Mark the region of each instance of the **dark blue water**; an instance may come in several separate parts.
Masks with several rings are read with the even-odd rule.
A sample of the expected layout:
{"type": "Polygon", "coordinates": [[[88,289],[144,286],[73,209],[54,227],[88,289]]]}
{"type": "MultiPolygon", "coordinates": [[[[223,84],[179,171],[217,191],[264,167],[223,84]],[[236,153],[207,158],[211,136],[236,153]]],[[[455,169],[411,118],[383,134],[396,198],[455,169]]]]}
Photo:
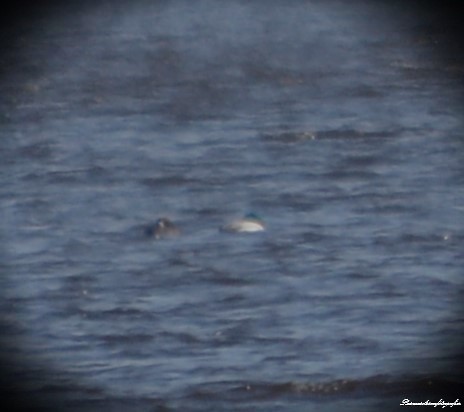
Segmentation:
{"type": "Polygon", "coordinates": [[[207,411],[248,411],[365,410],[388,406],[399,410],[402,399],[438,401],[451,381],[462,392],[458,368],[463,331],[464,156],[461,83],[464,66],[446,60],[441,52],[444,40],[424,16],[387,3],[322,1],[216,3],[204,1],[86,5],[43,14],[41,20],[24,21],[14,44],[2,56],[0,143],[2,162],[0,179],[2,260],[1,300],[3,364],[11,370],[10,384],[20,382],[26,397],[41,396],[68,410],[207,411]],[[222,224],[252,210],[268,224],[264,233],[229,235],[217,231],[222,224]],[[181,237],[162,240],[147,239],[143,228],[165,215],[181,226],[181,237]]]}

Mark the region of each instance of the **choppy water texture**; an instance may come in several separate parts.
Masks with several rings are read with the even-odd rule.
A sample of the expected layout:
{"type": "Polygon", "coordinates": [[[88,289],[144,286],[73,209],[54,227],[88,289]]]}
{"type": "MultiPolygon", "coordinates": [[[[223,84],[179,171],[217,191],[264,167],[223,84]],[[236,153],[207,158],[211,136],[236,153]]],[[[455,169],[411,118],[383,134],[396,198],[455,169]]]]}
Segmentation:
{"type": "Polygon", "coordinates": [[[459,305],[463,301],[464,177],[461,87],[464,65],[442,54],[445,39],[428,15],[388,2],[313,1],[285,2],[135,2],[65,7],[34,20],[23,20],[13,43],[2,55],[0,148],[2,158],[0,190],[2,209],[2,360],[28,397],[39,395],[69,410],[206,411],[251,411],[362,410],[388,406],[399,410],[402,399],[438,401],[446,386],[462,392],[457,368],[464,321],[459,305]],[[267,232],[231,236],[217,230],[222,224],[252,210],[266,220],[267,232]],[[161,240],[146,238],[144,229],[164,215],[180,225],[182,236],[161,240]]]}

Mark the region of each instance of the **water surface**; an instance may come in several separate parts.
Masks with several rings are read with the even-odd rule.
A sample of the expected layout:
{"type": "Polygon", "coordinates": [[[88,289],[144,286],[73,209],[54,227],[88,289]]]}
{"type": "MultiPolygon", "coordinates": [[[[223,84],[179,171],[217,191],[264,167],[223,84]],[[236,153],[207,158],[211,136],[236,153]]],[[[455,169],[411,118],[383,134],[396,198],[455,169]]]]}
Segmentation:
{"type": "Polygon", "coordinates": [[[462,394],[459,366],[463,320],[460,304],[463,299],[464,179],[460,81],[464,66],[448,61],[440,51],[443,40],[429,16],[374,2],[356,1],[349,7],[338,1],[191,3],[160,2],[75,7],[22,24],[15,45],[2,54],[6,67],[1,83],[1,124],[2,276],[1,280],[4,363],[27,396],[51,399],[67,410],[198,410],[233,411],[368,410],[381,407],[399,408],[403,398],[438,401],[448,388],[462,394]],[[265,233],[232,236],[217,231],[224,222],[253,210],[268,224],[265,233]],[[159,241],[144,237],[145,226],[166,215],[182,227],[182,237],[159,241]]]}

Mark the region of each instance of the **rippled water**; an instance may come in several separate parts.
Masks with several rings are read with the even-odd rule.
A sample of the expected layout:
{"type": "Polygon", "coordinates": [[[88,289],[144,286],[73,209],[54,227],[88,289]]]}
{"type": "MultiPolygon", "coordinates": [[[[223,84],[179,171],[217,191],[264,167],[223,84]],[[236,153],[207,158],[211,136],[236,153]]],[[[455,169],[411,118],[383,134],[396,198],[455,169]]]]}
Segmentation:
{"type": "Polygon", "coordinates": [[[30,397],[49,399],[70,410],[174,410],[257,411],[398,408],[402,399],[437,400],[451,387],[453,395],[464,392],[459,368],[464,318],[460,307],[463,299],[464,179],[461,84],[464,66],[441,53],[444,38],[428,16],[380,3],[358,1],[349,6],[337,1],[193,3],[160,1],[77,6],[22,24],[13,47],[5,51],[0,104],[2,236],[2,362],[10,372],[6,384],[30,397]],[[217,231],[224,222],[251,211],[258,213],[268,225],[264,233],[232,235],[217,231]],[[182,237],[163,240],[147,239],[143,230],[161,216],[168,216],[181,227],[182,237]]]}

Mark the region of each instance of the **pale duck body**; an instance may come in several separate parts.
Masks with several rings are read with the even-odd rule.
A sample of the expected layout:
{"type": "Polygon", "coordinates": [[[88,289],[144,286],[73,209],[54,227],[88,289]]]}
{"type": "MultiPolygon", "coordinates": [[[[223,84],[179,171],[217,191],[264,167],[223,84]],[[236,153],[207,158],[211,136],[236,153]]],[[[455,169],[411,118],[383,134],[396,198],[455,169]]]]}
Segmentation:
{"type": "Polygon", "coordinates": [[[259,232],[265,230],[265,226],[261,219],[254,214],[247,214],[244,218],[233,221],[225,225],[220,228],[221,231],[233,233],[252,232],[259,232]]]}

